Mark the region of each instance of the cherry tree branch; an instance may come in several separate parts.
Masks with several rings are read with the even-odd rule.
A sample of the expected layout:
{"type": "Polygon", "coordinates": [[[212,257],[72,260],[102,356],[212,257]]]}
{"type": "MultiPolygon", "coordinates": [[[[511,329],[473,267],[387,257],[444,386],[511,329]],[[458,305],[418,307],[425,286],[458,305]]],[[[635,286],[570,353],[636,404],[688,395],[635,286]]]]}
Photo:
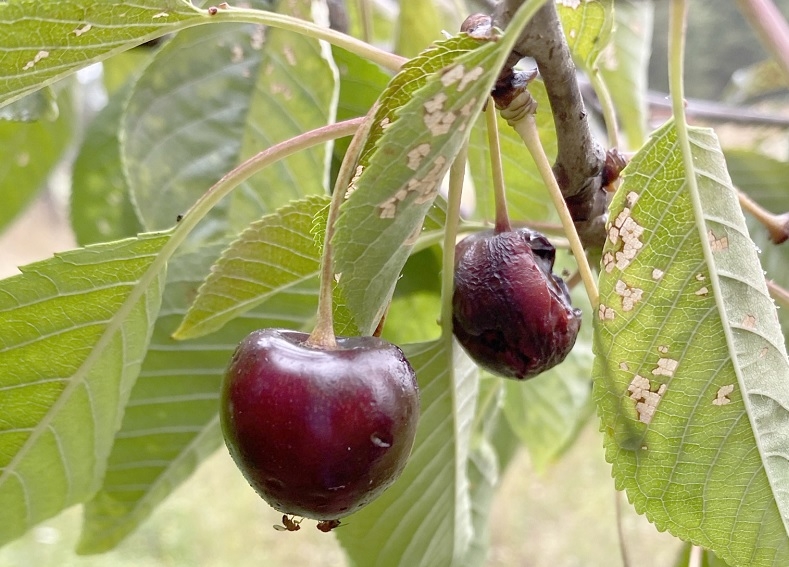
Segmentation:
{"type": "MultiPolygon", "coordinates": [[[[545,85],[557,133],[558,153],[552,169],[582,241],[585,247],[601,247],[605,238],[604,228],[606,207],[606,197],[603,171],[606,157],[605,150],[592,135],[576,75],[576,70],[565,38],[554,2],[549,0],[535,15],[523,31],[497,84],[497,90],[506,89],[517,76],[511,69],[521,58],[528,56],[534,58],[545,85]]],[[[505,28],[523,0],[501,0],[494,11],[493,18],[495,26],[505,28]]]]}

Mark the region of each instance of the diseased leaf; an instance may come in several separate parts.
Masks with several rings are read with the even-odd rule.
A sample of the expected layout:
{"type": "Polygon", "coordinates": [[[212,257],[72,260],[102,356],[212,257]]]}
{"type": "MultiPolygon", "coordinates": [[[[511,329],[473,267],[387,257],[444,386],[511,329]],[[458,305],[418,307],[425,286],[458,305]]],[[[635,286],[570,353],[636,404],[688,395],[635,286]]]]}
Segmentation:
{"type": "Polygon", "coordinates": [[[64,253],[54,258],[20,268],[23,274],[0,281],[0,509],[4,510],[0,528],[0,545],[12,540],[37,523],[87,499],[98,489],[129,392],[138,374],[160,303],[165,263],[157,255],[170,237],[165,232],[64,253]]]}
{"type": "Polygon", "coordinates": [[[0,106],[10,103],[83,67],[148,40],[196,23],[206,16],[198,10],[187,0],[137,0],[130,2],[94,0],[78,3],[68,0],[10,0],[0,3],[0,106]]]}
{"type": "Polygon", "coordinates": [[[233,319],[221,331],[194,341],[178,342],[170,336],[180,321],[211,263],[223,248],[221,244],[200,248],[176,257],[171,262],[162,308],[138,379],[131,394],[122,426],[116,437],[101,490],[85,505],[85,521],[78,549],[79,553],[100,553],[112,548],[141,524],[171,492],[190,476],[205,458],[223,444],[218,416],[221,380],[230,358],[239,341],[250,332],[260,327],[284,327],[303,330],[314,316],[317,300],[317,284],[315,280],[280,293],[254,310],[233,319]]]}
{"type": "Polygon", "coordinates": [[[461,564],[471,544],[472,526],[467,467],[478,379],[478,370],[453,340],[442,339],[436,342],[408,345],[403,349],[416,372],[420,387],[421,414],[414,448],[403,474],[383,495],[360,511],[348,517],[346,524],[336,532],[339,540],[355,564],[373,567],[396,566],[410,567],[461,564]]]}
{"type": "Polygon", "coordinates": [[[611,205],[609,237],[605,247],[600,282],[600,307],[595,319],[595,395],[605,434],[606,458],[612,463],[617,489],[624,489],[636,508],[658,527],[712,551],[733,566],[777,566],[789,563],[789,490],[789,458],[786,434],[789,417],[789,363],[773,304],[714,133],[701,128],[689,131],[694,163],[684,165],[674,126],[670,123],[660,129],[625,169],[623,182],[611,205]],[[694,175],[699,189],[694,192],[685,181],[687,175],[694,175]]]}
{"type": "MultiPolygon", "coordinates": [[[[339,83],[329,44],[290,31],[270,28],[266,31],[265,46],[257,46],[261,51],[260,71],[257,76],[257,82],[250,93],[249,108],[244,124],[243,138],[239,152],[239,161],[247,158],[278,143],[335,121],[339,83]]],[[[229,214],[231,231],[240,231],[261,215],[271,213],[291,200],[312,194],[324,194],[328,185],[331,162],[332,144],[322,144],[301,151],[270,166],[264,175],[254,176],[243,183],[232,193],[229,214]]],[[[312,0],[283,3],[290,15],[311,21],[312,0]]],[[[319,18],[318,25],[329,25],[319,18]]]]}
{"type": "Polygon", "coordinates": [[[197,297],[175,334],[178,339],[195,338],[218,330],[227,322],[286,289],[315,278],[318,274],[320,262],[320,252],[312,232],[313,220],[327,205],[330,200],[326,197],[313,196],[290,204],[250,225],[223,253],[198,291],[197,297]]]}

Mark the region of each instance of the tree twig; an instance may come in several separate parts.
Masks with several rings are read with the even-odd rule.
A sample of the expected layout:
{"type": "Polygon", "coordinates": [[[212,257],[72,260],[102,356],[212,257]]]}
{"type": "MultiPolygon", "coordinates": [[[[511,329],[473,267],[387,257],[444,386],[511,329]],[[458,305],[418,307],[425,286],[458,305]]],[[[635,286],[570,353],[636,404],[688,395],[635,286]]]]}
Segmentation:
{"type": "Polygon", "coordinates": [[[740,11],[746,18],[765,48],[779,65],[786,80],[789,80],[789,25],[775,5],[771,0],[738,0],[737,4],[740,11]]]}

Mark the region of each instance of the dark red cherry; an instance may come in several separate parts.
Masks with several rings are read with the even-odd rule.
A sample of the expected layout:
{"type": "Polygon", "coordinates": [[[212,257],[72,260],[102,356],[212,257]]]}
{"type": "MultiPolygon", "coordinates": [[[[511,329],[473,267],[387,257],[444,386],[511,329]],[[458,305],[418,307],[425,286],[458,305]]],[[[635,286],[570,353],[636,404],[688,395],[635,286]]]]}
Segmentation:
{"type": "Polygon", "coordinates": [[[581,323],[581,311],[572,307],[568,290],[564,280],[552,273],[556,250],[542,234],[526,229],[502,232],[486,231],[471,235],[456,245],[453,305],[453,331],[459,342],[478,364],[491,372],[508,378],[523,379],[535,376],[561,362],[573,348],[581,323]]]}
{"type": "Polygon", "coordinates": [[[250,484],[267,503],[284,514],[330,521],[349,515],[369,503],[394,482],[403,470],[413,445],[419,413],[419,393],[414,371],[399,348],[377,337],[337,337],[337,349],[330,350],[307,345],[308,334],[280,329],[266,329],[253,332],[240,343],[231,360],[222,388],[221,425],[230,454],[250,484]]]}

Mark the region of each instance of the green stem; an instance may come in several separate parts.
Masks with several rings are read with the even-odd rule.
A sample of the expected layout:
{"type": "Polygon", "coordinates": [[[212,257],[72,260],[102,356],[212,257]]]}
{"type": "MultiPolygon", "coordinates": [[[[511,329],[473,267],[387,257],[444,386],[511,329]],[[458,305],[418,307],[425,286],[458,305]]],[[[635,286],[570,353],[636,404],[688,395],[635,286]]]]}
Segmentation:
{"type": "Polygon", "coordinates": [[[440,320],[443,338],[452,337],[453,327],[453,319],[452,314],[453,310],[452,301],[454,290],[454,282],[455,260],[454,253],[460,219],[460,208],[468,148],[466,141],[450,167],[449,187],[444,235],[442,271],[441,306],[440,320]]]}
{"type": "Polygon", "coordinates": [[[614,104],[606,84],[598,68],[594,68],[589,76],[590,82],[600,102],[603,115],[606,126],[609,148],[619,148],[618,124],[614,104]]]}
{"type": "Polygon", "coordinates": [[[594,276],[590,267],[572,218],[554,175],[549,161],[540,140],[534,114],[530,112],[518,120],[514,120],[510,123],[522,139],[533,158],[544,183],[545,183],[558,214],[574,255],[593,309],[597,309],[599,301],[599,294],[594,276]]]}
{"type": "Polygon", "coordinates": [[[505,184],[501,156],[501,150],[497,119],[495,107],[492,100],[489,100],[485,111],[486,125],[493,182],[495,213],[495,233],[511,231],[511,228],[507,205],[505,184]]]}
{"type": "Polygon", "coordinates": [[[373,122],[378,107],[377,103],[369,111],[356,131],[343,159],[334,187],[327,217],[323,251],[321,261],[319,298],[316,325],[306,342],[310,346],[328,349],[336,348],[336,339],[333,327],[333,301],[334,273],[332,240],[334,235],[336,222],[339,216],[340,206],[346,197],[356,164],[361,153],[373,122]]]}
{"type": "Polygon", "coordinates": [[[622,502],[622,493],[614,488],[614,500],[616,520],[620,556],[622,560],[623,567],[629,567],[630,565],[627,547],[626,545],[627,539],[624,531],[622,502]]]}
{"type": "Polygon", "coordinates": [[[371,42],[373,35],[372,28],[373,30],[373,19],[372,10],[369,0],[358,0],[357,3],[361,22],[362,32],[362,39],[367,43],[371,42]]]}
{"type": "MultiPolygon", "coordinates": [[[[243,8],[228,7],[220,10],[214,15],[209,17],[211,22],[233,22],[259,24],[292,31],[315,39],[324,40],[392,71],[398,71],[407,59],[397,55],[387,52],[346,34],[327,28],[322,27],[310,22],[282,14],[259,10],[243,8]]],[[[207,23],[204,20],[195,24],[207,23]]]]}

